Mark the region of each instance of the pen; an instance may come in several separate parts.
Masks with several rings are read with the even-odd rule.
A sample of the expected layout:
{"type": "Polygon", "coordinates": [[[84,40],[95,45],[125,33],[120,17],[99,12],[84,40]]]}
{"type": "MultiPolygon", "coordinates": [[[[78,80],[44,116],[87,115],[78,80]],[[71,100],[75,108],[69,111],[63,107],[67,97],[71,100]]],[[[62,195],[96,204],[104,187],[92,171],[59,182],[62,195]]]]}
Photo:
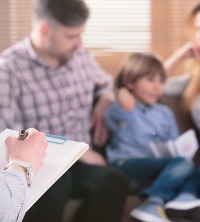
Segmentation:
{"type": "Polygon", "coordinates": [[[19,133],[19,137],[21,141],[25,139],[25,133],[26,131],[25,130],[21,130],[19,133]]]}

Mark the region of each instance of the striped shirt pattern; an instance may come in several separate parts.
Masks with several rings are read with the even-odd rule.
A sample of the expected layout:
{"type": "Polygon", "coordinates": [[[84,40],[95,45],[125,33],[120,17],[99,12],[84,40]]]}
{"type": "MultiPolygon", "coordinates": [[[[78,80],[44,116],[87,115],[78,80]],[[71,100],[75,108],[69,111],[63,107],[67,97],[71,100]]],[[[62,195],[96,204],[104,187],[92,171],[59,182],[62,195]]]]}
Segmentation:
{"type": "Polygon", "coordinates": [[[22,221],[23,218],[25,213],[25,199],[27,188],[27,183],[25,178],[21,173],[14,169],[8,169],[0,173],[0,221],[3,222],[18,222],[22,221]]]}
{"type": "Polygon", "coordinates": [[[102,95],[113,96],[113,84],[111,76],[106,74],[98,65],[85,49],[81,48],[76,51],[71,59],[65,62],[57,69],[49,67],[37,56],[33,49],[29,38],[27,38],[3,52],[0,58],[0,129],[9,128],[17,130],[34,127],[41,131],[58,135],[63,135],[73,140],[80,141],[91,142],[90,133],[90,121],[94,99],[102,95]]]}

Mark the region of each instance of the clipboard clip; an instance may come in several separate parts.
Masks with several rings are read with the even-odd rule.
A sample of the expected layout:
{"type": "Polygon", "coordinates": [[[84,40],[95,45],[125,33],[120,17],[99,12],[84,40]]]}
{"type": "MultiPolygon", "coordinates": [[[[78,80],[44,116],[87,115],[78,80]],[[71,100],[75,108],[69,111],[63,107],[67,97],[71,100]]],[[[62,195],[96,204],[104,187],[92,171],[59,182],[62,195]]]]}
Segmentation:
{"type": "Polygon", "coordinates": [[[59,136],[51,134],[46,133],[45,135],[46,135],[47,142],[58,144],[63,144],[67,141],[67,137],[61,136],[59,136]]]}

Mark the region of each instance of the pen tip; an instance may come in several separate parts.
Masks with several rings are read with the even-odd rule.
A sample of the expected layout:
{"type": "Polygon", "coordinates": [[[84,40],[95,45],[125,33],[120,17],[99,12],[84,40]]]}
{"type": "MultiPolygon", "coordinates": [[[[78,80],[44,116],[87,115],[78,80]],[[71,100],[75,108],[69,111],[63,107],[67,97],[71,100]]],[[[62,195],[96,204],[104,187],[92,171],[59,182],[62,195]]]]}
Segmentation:
{"type": "Polygon", "coordinates": [[[25,130],[21,130],[21,134],[25,134],[25,130]]]}

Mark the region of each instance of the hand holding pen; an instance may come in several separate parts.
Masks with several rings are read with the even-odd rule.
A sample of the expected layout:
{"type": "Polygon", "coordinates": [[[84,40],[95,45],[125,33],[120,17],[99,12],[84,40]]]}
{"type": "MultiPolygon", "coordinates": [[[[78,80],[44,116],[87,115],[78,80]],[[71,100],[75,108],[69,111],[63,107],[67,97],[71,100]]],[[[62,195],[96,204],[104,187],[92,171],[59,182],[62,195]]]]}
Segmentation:
{"type": "Polygon", "coordinates": [[[9,136],[5,141],[7,155],[8,159],[8,162],[13,161],[11,160],[15,159],[30,163],[33,169],[35,175],[37,172],[41,165],[46,154],[46,149],[48,144],[46,140],[46,137],[44,133],[40,132],[33,128],[32,128],[25,130],[25,133],[21,131],[20,133],[24,136],[21,139],[24,139],[23,142],[20,141],[20,136],[17,138],[13,136],[9,136]]]}

